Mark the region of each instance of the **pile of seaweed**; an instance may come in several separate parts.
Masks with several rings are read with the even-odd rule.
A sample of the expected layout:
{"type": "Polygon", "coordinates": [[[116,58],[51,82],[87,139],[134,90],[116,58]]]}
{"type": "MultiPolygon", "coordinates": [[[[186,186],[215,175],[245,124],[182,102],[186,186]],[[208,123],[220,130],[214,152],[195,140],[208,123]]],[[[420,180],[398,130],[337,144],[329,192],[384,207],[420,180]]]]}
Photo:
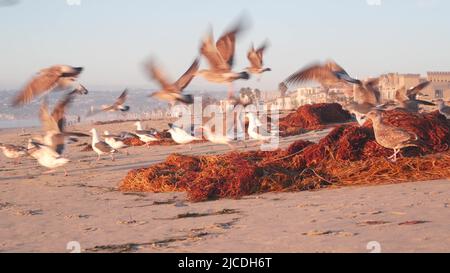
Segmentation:
{"type": "Polygon", "coordinates": [[[283,132],[281,136],[288,136],[297,135],[306,131],[307,130],[312,130],[321,129],[325,126],[332,124],[344,123],[352,121],[352,117],[349,112],[343,109],[341,105],[337,103],[328,104],[324,103],[325,104],[318,104],[301,106],[294,112],[285,117],[280,120],[280,131],[283,132]]]}
{"type": "Polygon", "coordinates": [[[202,201],[220,198],[238,198],[246,195],[269,192],[310,190],[338,186],[395,183],[430,180],[450,177],[450,125],[445,118],[437,112],[426,114],[413,114],[397,110],[384,113],[384,120],[388,123],[416,133],[421,139],[419,148],[404,149],[404,157],[393,163],[386,159],[393,151],[382,147],[375,141],[370,122],[361,128],[355,125],[342,125],[337,127],[326,137],[316,144],[308,141],[297,141],[284,150],[265,152],[260,151],[233,153],[210,156],[196,156],[170,155],[165,162],[147,168],[130,171],[119,187],[121,191],[134,192],[187,192],[190,201],[202,201]]]}

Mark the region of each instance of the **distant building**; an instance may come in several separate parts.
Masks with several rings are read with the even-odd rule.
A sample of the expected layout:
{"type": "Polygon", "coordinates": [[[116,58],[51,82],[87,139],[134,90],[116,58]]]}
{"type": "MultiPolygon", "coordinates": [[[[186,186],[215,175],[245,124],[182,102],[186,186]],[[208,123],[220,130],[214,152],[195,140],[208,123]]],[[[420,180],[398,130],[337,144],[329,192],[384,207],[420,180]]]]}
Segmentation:
{"type": "Polygon", "coordinates": [[[296,101],[297,106],[301,106],[305,105],[310,104],[324,103],[327,102],[327,97],[325,91],[322,87],[301,87],[303,88],[299,88],[289,96],[293,99],[292,100],[296,101]]]}
{"type": "Polygon", "coordinates": [[[427,75],[427,80],[431,81],[431,85],[422,92],[433,100],[439,99],[443,99],[447,101],[450,100],[450,72],[428,72],[427,75]]]}
{"type": "Polygon", "coordinates": [[[381,99],[384,101],[390,101],[395,100],[396,91],[404,87],[409,88],[413,87],[425,81],[431,81],[431,84],[421,92],[426,95],[425,99],[430,100],[443,99],[447,100],[450,99],[450,72],[428,72],[427,77],[423,77],[419,74],[407,74],[391,73],[383,75],[380,78],[379,88],[381,93],[381,99]]]}

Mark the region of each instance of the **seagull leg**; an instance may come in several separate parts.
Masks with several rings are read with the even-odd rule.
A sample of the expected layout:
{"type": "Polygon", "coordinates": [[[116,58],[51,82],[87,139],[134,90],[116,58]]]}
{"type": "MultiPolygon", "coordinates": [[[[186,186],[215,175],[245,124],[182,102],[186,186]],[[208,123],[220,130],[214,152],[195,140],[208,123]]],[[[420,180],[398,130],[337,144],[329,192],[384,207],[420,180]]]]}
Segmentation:
{"type": "Polygon", "coordinates": [[[68,176],[68,172],[67,172],[66,168],[63,168],[64,172],[64,176],[67,177],[68,176]]]}
{"type": "Polygon", "coordinates": [[[98,161],[96,162],[100,161],[101,157],[99,154],[96,161],[98,161]]]}
{"type": "Polygon", "coordinates": [[[43,174],[50,174],[55,173],[55,170],[50,170],[43,172],[43,174]]]}
{"type": "Polygon", "coordinates": [[[397,154],[398,154],[400,150],[398,149],[394,149],[394,155],[391,157],[392,161],[392,162],[396,162],[397,160],[397,154]]]}
{"type": "Polygon", "coordinates": [[[112,162],[116,161],[115,160],[114,155],[112,153],[111,156],[112,162]]]}

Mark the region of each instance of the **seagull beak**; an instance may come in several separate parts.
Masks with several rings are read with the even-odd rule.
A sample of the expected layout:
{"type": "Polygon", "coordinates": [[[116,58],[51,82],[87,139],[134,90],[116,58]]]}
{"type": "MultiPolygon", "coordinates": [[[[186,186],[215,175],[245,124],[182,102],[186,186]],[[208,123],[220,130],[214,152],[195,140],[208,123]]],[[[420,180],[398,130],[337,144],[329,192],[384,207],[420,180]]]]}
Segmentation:
{"type": "Polygon", "coordinates": [[[90,92],[81,84],[80,83],[77,89],[78,92],[83,95],[86,95],[90,92]]]}

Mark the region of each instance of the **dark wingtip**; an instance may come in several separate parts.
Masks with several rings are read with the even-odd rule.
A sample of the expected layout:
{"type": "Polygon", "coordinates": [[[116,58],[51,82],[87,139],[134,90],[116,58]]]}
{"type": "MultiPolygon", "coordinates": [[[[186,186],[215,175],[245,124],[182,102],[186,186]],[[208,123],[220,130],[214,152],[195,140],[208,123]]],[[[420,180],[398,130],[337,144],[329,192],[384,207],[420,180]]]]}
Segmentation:
{"type": "Polygon", "coordinates": [[[81,72],[85,69],[82,67],[73,67],[73,69],[79,73],[83,73],[81,72]]]}
{"type": "Polygon", "coordinates": [[[122,112],[126,112],[130,110],[132,108],[129,106],[124,106],[123,109],[121,109],[122,112]]]}
{"type": "Polygon", "coordinates": [[[250,74],[247,72],[241,72],[240,75],[240,79],[249,80],[250,78],[250,74]]]}
{"type": "Polygon", "coordinates": [[[194,103],[194,99],[192,95],[184,95],[180,101],[184,103],[189,105],[194,103]]]}

